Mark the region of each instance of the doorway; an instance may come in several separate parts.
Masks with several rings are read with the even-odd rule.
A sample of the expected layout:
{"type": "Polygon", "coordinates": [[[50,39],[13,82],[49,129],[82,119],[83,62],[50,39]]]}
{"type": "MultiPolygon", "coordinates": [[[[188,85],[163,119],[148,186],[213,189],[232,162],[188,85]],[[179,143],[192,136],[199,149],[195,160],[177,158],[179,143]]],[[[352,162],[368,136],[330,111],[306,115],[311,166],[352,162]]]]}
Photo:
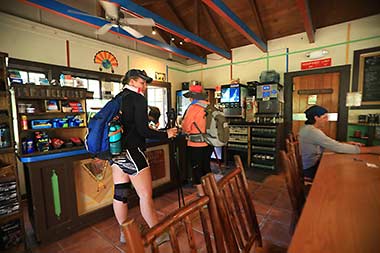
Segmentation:
{"type": "Polygon", "coordinates": [[[299,129],[303,126],[306,119],[303,112],[309,107],[315,104],[325,107],[329,112],[329,123],[324,132],[329,136],[340,141],[346,141],[348,109],[345,105],[346,101],[346,94],[349,89],[350,65],[344,65],[335,67],[312,70],[285,73],[284,77],[285,83],[285,105],[284,126],[285,136],[291,132],[298,133],[299,129]]]}

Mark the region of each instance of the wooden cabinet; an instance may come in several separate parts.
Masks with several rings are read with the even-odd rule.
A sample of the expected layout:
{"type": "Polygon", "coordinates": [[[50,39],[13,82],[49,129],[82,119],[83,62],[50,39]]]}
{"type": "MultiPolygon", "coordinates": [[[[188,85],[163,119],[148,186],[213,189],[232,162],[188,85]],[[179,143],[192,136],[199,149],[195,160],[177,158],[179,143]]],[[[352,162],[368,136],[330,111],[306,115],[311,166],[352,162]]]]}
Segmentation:
{"type": "Polygon", "coordinates": [[[11,110],[11,101],[9,87],[7,83],[6,66],[6,62],[7,54],[0,53],[0,251],[15,252],[24,252],[25,248],[25,243],[23,215],[20,196],[17,169],[15,155],[15,145],[13,139],[14,134],[13,134],[11,110]]]}

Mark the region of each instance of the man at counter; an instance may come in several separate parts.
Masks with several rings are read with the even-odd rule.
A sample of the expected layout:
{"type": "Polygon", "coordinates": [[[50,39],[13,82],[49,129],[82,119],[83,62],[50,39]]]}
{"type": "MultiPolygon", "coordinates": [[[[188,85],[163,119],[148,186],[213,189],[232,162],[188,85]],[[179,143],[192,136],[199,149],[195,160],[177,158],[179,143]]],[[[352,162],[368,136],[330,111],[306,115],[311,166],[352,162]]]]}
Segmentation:
{"type": "Polygon", "coordinates": [[[328,121],[327,109],[317,105],[313,105],[304,112],[307,119],[304,127],[300,130],[299,135],[300,146],[302,158],[304,176],[313,179],[316,173],[323,151],[326,149],[339,153],[350,153],[354,154],[363,153],[371,153],[380,154],[380,146],[368,147],[363,147],[361,143],[353,142],[341,143],[327,136],[321,129],[323,129],[328,121]]]}
{"type": "MultiPolygon", "coordinates": [[[[119,225],[127,220],[128,208],[127,196],[128,190],[128,182],[132,183],[139,197],[141,214],[149,226],[151,227],[158,223],[158,218],[154,206],[152,195],[152,184],[151,171],[146,157],[144,153],[146,149],[146,138],[164,139],[169,138],[174,138],[177,134],[177,129],[173,128],[169,129],[165,132],[160,132],[149,127],[148,118],[148,107],[146,98],[144,96],[147,86],[152,80],[144,70],[131,69],[125,75],[122,81],[124,85],[123,89],[129,90],[129,93],[124,97],[121,108],[121,116],[120,121],[123,127],[122,146],[123,150],[122,154],[112,159],[113,163],[112,168],[114,185],[115,185],[113,205],[115,215],[119,225]]],[[[120,242],[125,243],[125,239],[122,231],[120,237],[120,242]]]]}

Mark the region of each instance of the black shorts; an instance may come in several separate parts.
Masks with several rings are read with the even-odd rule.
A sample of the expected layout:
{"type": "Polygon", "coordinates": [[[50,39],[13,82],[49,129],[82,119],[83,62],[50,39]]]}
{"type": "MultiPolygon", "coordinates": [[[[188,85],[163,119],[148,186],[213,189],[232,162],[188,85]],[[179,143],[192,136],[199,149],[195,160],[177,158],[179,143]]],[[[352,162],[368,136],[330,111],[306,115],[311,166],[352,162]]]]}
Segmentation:
{"type": "Polygon", "coordinates": [[[128,149],[124,151],[119,155],[112,158],[112,162],[120,167],[123,171],[123,172],[129,174],[127,175],[135,176],[139,174],[142,170],[150,166],[147,159],[143,151],[139,148],[134,148],[132,149],[128,149]]]}

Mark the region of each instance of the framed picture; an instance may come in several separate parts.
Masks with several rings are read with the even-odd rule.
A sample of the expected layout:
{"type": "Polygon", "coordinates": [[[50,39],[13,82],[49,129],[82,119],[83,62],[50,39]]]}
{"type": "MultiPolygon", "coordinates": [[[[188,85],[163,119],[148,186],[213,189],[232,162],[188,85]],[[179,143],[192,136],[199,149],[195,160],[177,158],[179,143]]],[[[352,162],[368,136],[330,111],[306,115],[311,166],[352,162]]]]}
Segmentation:
{"type": "Polygon", "coordinates": [[[354,67],[353,78],[353,85],[352,90],[362,93],[362,105],[373,105],[378,107],[380,104],[380,47],[376,47],[367,49],[354,51],[354,62],[353,69],[354,67]]]}
{"type": "Polygon", "coordinates": [[[160,81],[166,81],[166,74],[164,73],[155,72],[155,80],[160,81]]]}

